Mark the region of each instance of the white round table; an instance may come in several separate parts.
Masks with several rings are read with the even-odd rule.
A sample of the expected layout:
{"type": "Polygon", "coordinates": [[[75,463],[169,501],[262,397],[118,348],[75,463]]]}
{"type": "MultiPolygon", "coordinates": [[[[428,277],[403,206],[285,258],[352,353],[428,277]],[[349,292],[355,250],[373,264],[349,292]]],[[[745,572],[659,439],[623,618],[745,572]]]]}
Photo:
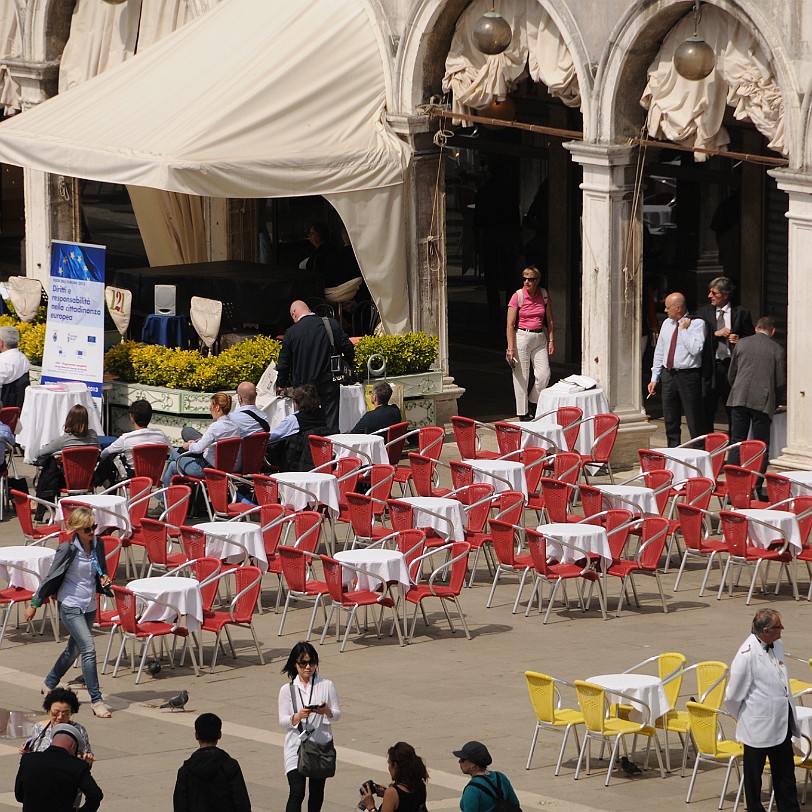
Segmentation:
{"type": "Polygon", "coordinates": [[[594,486],[604,494],[603,501],[607,509],[632,509],[635,505],[643,514],[660,515],[653,489],[645,487],[614,485],[599,485],[594,486]]]}
{"type": "Polygon", "coordinates": [[[673,473],[673,481],[675,482],[699,476],[714,480],[713,465],[710,453],[702,449],[688,448],[653,448],[652,450],[660,453],[666,456],[665,468],[673,473]],[[698,472],[688,465],[698,468],[698,472]],[[687,463],[687,466],[680,463],[687,463]]]}
{"type": "Polygon", "coordinates": [[[634,700],[645,703],[652,713],[648,719],[648,724],[653,725],[654,721],[672,708],[664,691],[663,682],[657,677],[643,674],[630,673],[626,674],[606,674],[589,677],[587,681],[605,688],[609,695],[609,703],[623,702],[629,702],[635,709],[630,717],[633,721],[642,722],[646,712],[642,705],[637,705],[634,700]],[[629,696],[630,700],[618,697],[614,692],[621,692],[629,696]]]}
{"type": "MultiPolygon", "coordinates": [[[[94,518],[101,529],[119,529],[126,532],[130,531],[130,520],[126,497],[113,494],[91,494],[68,498],[69,502],[94,508],[94,518]]],[[[64,523],[65,517],[65,506],[62,510],[64,523]]]]}
{"type": "MultiPolygon", "coordinates": [[[[765,523],[784,532],[789,539],[790,544],[789,549],[794,554],[801,550],[802,546],[800,531],[796,515],[790,511],[762,509],[741,509],[733,512],[765,523]]],[[[748,523],[748,536],[755,547],[766,549],[771,543],[784,540],[776,533],[771,533],[769,528],[757,523],[748,523]]]]}
{"type": "Polygon", "coordinates": [[[812,471],[785,471],[781,474],[791,481],[790,494],[793,497],[797,496],[812,495],[812,471]]]}
{"type": "MultiPolygon", "coordinates": [[[[812,709],[796,704],[795,707],[799,730],[800,734],[812,740],[812,709]]],[[[809,747],[809,743],[798,737],[793,737],[793,745],[798,755],[803,755],[809,747]]]]}
{"type": "Polygon", "coordinates": [[[141,622],[175,622],[193,632],[199,630],[203,620],[202,599],[198,581],[194,578],[168,576],[170,577],[150,577],[133,580],[126,587],[140,597],[152,598],[170,605],[147,602],[147,606],[140,618],[141,622]]]}
{"type": "Polygon", "coordinates": [[[55,555],[55,549],[38,546],[9,546],[0,548],[0,578],[6,581],[10,587],[16,587],[36,591],[49,571],[55,555]],[[36,577],[17,568],[21,566],[36,573],[40,577],[36,577]]]}
{"type": "Polygon", "coordinates": [[[402,497],[399,501],[413,505],[414,509],[414,524],[416,528],[423,529],[429,527],[435,530],[441,537],[451,541],[464,541],[465,516],[462,503],[454,499],[439,497],[402,497]],[[451,527],[447,522],[425,511],[430,510],[451,522],[451,527]]]}
{"type": "Polygon", "coordinates": [[[41,448],[62,435],[67,414],[74,405],[84,405],[88,412],[89,425],[99,436],[104,433],[97,408],[89,391],[84,383],[66,383],[50,385],[32,385],[26,388],[24,402],[20,417],[21,430],[17,438],[19,443],[25,450],[24,462],[33,463],[38,455],[41,448]]]}
{"type": "MultiPolygon", "coordinates": [[[[368,571],[383,578],[388,584],[396,584],[402,595],[409,588],[410,584],[408,569],[403,555],[400,551],[381,549],[369,549],[361,548],[335,553],[335,559],[339,561],[368,571]]],[[[343,579],[345,584],[349,584],[356,579],[356,590],[377,591],[381,586],[379,582],[353,570],[343,570],[343,579]]]]}
{"type": "Polygon", "coordinates": [[[579,558],[578,553],[570,547],[564,547],[559,543],[559,539],[570,545],[583,553],[583,557],[590,555],[599,555],[606,566],[610,564],[612,559],[606,529],[602,526],[587,524],[565,523],[549,523],[537,526],[538,532],[544,534],[547,539],[546,548],[548,559],[555,560],[563,564],[575,563],[579,558]]]}
{"type": "MultiPolygon", "coordinates": [[[[561,406],[576,406],[583,411],[583,420],[597,414],[609,413],[610,409],[608,400],[602,389],[598,388],[576,392],[559,391],[551,387],[542,391],[540,394],[536,412],[537,416],[556,410],[561,406]]],[[[589,422],[581,425],[575,448],[579,453],[586,454],[590,453],[594,439],[593,424],[589,422]]]]}
{"type": "Polygon", "coordinates": [[[304,488],[313,495],[318,503],[326,506],[332,518],[336,518],[339,513],[339,488],[337,478],[330,473],[296,472],[287,472],[272,475],[279,485],[279,502],[296,511],[315,507],[308,495],[297,488],[304,488]],[[286,487],[285,482],[289,484],[296,487],[286,487]]]}
{"type": "MultiPolygon", "coordinates": [[[[342,385],[340,389],[339,416],[339,429],[343,432],[350,431],[367,411],[364,387],[360,384],[342,385]]],[[[268,418],[271,430],[287,416],[296,410],[292,398],[275,396],[263,409],[268,418]]]]}
{"type": "Polygon", "coordinates": [[[244,561],[245,555],[243,551],[237,544],[244,548],[264,573],[268,568],[267,556],[260,525],[252,522],[242,521],[235,521],[219,522],[215,521],[200,523],[194,527],[206,534],[206,555],[219,559],[228,563],[239,564],[244,561]],[[233,540],[236,544],[231,544],[223,539],[233,540]]]}
{"type": "Polygon", "coordinates": [[[522,462],[507,460],[466,459],[462,461],[473,467],[473,479],[475,483],[485,483],[493,485],[495,492],[499,493],[508,490],[521,492],[527,498],[527,486],[525,472],[525,467],[522,462]],[[510,483],[509,486],[504,480],[510,483]]]}
{"type": "Polygon", "coordinates": [[[558,451],[568,451],[567,444],[563,428],[553,420],[554,415],[549,415],[538,421],[531,421],[521,424],[521,428],[529,430],[521,432],[521,448],[538,447],[554,450],[536,434],[548,439],[557,446],[558,451]]]}
{"type": "Polygon", "coordinates": [[[336,459],[349,456],[354,456],[354,452],[362,452],[361,458],[364,464],[368,464],[366,457],[370,458],[373,464],[387,464],[389,460],[385,445],[385,440],[381,435],[361,434],[333,434],[327,438],[349,448],[349,450],[340,446],[334,446],[334,454],[336,459]]]}

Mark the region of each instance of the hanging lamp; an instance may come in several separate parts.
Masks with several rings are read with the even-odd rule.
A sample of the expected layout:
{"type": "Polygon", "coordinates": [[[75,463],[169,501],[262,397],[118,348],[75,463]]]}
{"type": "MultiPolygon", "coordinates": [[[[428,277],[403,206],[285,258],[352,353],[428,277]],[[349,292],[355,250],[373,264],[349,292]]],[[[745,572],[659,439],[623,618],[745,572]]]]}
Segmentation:
{"type": "Polygon", "coordinates": [[[512,39],[512,32],[510,24],[496,11],[492,2],[492,9],[484,14],[475,24],[472,30],[473,41],[478,50],[487,55],[494,55],[504,52],[510,44],[512,39]]]}
{"type": "Polygon", "coordinates": [[[715,65],[715,55],[713,50],[708,44],[698,33],[698,27],[701,19],[700,0],[694,0],[693,16],[694,26],[694,34],[683,42],[676,50],[674,54],[674,65],[678,73],[688,80],[697,81],[704,79],[711,73],[715,65]]]}

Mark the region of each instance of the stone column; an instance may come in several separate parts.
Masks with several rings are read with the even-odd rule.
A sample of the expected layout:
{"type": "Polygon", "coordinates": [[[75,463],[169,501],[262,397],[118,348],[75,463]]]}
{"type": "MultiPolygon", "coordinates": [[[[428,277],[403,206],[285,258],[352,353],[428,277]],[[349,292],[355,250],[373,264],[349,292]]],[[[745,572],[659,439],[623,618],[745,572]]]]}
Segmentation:
{"type": "Polygon", "coordinates": [[[636,448],[647,446],[652,429],[642,407],[641,356],[642,234],[640,217],[632,215],[636,153],[632,148],[618,145],[594,145],[581,142],[569,142],[564,145],[583,167],[582,264],[582,373],[598,381],[608,397],[612,411],[620,417],[621,423],[612,463],[618,468],[633,467],[637,462],[636,448]]]}
{"type": "Polygon", "coordinates": [[[787,364],[787,443],[782,455],[772,462],[779,467],[805,470],[812,469],[812,366],[809,362],[810,339],[807,323],[809,304],[812,299],[812,277],[809,273],[809,258],[812,254],[812,176],[787,169],[779,169],[768,172],[777,180],[778,188],[788,193],[789,207],[787,218],[789,222],[788,261],[787,364]]]}

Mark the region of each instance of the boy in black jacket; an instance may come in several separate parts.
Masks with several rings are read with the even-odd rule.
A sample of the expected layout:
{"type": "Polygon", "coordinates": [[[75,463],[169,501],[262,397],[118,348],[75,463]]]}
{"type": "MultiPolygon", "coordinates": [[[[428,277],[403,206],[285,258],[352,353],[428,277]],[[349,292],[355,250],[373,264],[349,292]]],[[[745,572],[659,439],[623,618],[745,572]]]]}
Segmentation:
{"type": "Polygon", "coordinates": [[[200,747],[179,769],[173,796],[174,812],[251,812],[251,804],[239,763],[216,745],[222,734],[222,723],[219,717],[211,713],[203,713],[195,720],[195,736],[200,747]]]}

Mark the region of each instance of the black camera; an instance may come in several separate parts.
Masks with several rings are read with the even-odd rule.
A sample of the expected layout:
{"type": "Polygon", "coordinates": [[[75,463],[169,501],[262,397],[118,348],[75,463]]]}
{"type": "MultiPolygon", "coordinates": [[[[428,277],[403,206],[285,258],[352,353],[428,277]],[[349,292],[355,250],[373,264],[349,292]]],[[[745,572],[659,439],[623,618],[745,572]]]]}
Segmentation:
{"type": "MultiPolygon", "coordinates": [[[[377,786],[376,782],[372,779],[370,779],[362,785],[359,789],[359,794],[364,795],[366,790],[370,791],[374,795],[376,794],[377,786]]],[[[357,806],[359,810],[362,810],[362,812],[366,812],[367,808],[363,800],[361,800],[357,806]]]]}
{"type": "Polygon", "coordinates": [[[101,594],[105,595],[106,597],[113,598],[115,597],[111,586],[108,584],[101,587],[101,594]]]}

